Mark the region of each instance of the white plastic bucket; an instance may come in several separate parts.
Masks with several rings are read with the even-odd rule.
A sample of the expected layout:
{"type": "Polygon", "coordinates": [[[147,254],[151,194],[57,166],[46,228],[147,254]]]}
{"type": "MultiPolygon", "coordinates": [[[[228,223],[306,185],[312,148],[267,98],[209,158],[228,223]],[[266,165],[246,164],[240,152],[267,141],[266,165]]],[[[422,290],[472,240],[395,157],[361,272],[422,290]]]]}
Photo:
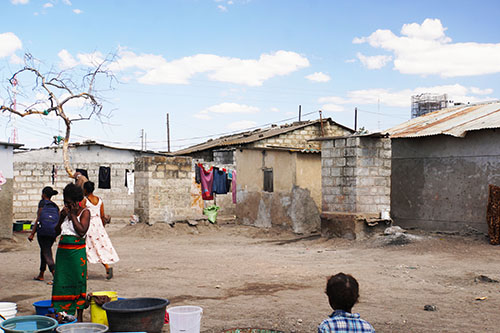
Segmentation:
{"type": "Polygon", "coordinates": [[[12,302],[0,302],[0,311],[5,310],[13,310],[17,309],[17,304],[12,302]]]}
{"type": "MultiPolygon", "coordinates": [[[[15,317],[17,313],[17,305],[16,303],[8,302],[0,302],[0,315],[2,315],[5,319],[9,319],[15,317]]],[[[0,322],[4,320],[1,317],[0,316],[0,322]]]]}
{"type": "Polygon", "coordinates": [[[200,306],[178,306],[167,309],[169,316],[170,333],[200,333],[200,327],[203,310],[200,306]]]}

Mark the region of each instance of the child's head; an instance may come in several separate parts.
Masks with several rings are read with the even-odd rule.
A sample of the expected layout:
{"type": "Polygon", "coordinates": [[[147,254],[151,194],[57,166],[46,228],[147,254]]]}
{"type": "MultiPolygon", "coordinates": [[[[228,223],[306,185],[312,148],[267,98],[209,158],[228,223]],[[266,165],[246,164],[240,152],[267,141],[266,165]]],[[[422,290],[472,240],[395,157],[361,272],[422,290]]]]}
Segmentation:
{"type": "Polygon", "coordinates": [[[69,207],[72,204],[78,203],[83,200],[84,196],[83,195],[83,190],[78,186],[74,184],[70,183],[64,188],[63,192],[64,200],[64,205],[69,207]]]}
{"type": "Polygon", "coordinates": [[[355,278],[350,275],[342,273],[338,273],[338,274],[331,276],[328,280],[326,289],[326,293],[329,299],[329,303],[333,310],[342,310],[350,313],[352,308],[357,301],[359,297],[359,286],[355,278]]]}
{"type": "Polygon", "coordinates": [[[83,187],[84,191],[84,195],[89,195],[93,193],[95,189],[95,184],[93,182],[89,181],[88,181],[84,183],[83,187]]]}
{"type": "Polygon", "coordinates": [[[45,196],[46,198],[46,199],[50,200],[52,196],[57,195],[58,193],[58,191],[55,191],[52,187],[48,186],[47,186],[43,188],[42,193],[42,197],[45,196]]]}

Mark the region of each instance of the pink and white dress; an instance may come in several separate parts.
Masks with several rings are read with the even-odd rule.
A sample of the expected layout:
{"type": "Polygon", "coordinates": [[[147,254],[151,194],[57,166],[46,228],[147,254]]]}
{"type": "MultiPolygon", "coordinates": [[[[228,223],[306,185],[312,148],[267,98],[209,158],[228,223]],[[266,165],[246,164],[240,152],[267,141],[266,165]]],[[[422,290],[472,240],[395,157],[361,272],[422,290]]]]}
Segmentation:
{"type": "Polygon", "coordinates": [[[102,202],[100,198],[97,204],[94,206],[87,197],[86,206],[89,210],[91,215],[90,220],[89,228],[86,235],[86,244],[87,258],[89,263],[113,264],[119,261],[118,255],[114,248],[108,235],[102,223],[100,212],[102,202]]]}

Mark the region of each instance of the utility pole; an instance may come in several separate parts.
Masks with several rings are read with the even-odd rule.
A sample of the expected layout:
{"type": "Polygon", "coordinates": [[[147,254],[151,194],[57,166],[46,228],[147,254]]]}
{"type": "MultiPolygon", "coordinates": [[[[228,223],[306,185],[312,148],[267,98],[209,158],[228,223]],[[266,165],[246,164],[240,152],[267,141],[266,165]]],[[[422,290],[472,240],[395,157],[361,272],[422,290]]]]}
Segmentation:
{"type": "Polygon", "coordinates": [[[354,122],[354,129],[356,133],[357,130],[357,107],[355,107],[354,122]]]}
{"type": "Polygon", "coordinates": [[[145,150],[144,149],[144,129],[141,129],[141,151],[145,150]]]}
{"type": "Polygon", "coordinates": [[[167,119],[166,117],[167,123],[166,122],[167,139],[167,152],[169,153],[171,152],[170,147],[170,136],[169,119],[169,113],[167,113],[167,119]]]}
{"type": "Polygon", "coordinates": [[[301,105],[299,105],[299,117],[298,121],[301,122],[301,105]]]}
{"type": "Polygon", "coordinates": [[[148,133],[144,132],[144,150],[147,150],[147,134],[148,133]]]}
{"type": "Polygon", "coordinates": [[[323,120],[322,116],[322,112],[323,111],[319,110],[320,121],[321,125],[321,137],[325,136],[324,135],[323,120]]]}

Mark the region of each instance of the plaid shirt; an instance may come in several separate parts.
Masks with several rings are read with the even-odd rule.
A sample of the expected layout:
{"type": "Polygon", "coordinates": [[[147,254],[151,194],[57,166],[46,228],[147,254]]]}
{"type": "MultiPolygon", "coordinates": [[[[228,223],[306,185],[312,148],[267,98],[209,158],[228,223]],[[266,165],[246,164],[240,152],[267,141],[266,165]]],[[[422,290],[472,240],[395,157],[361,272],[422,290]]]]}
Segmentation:
{"type": "Polygon", "coordinates": [[[357,313],[352,314],[341,310],[335,310],[330,317],[331,318],[326,319],[319,325],[318,329],[318,333],[327,333],[331,332],[342,333],[360,333],[367,332],[371,333],[376,331],[374,329],[366,320],[360,319],[360,315],[357,313]]]}

